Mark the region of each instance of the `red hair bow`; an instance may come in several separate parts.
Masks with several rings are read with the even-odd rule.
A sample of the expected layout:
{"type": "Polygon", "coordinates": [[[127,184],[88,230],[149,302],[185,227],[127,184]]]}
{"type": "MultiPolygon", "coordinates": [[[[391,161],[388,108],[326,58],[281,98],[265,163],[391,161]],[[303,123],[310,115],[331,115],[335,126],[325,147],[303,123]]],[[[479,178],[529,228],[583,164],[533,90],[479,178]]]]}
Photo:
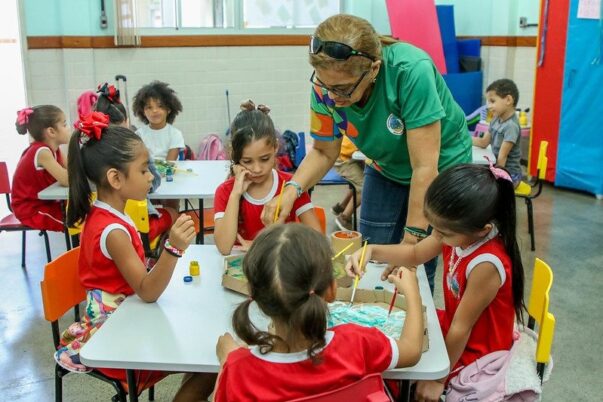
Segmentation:
{"type": "Polygon", "coordinates": [[[120,91],[113,85],[107,84],[109,83],[104,83],[103,85],[99,84],[97,89],[97,93],[100,93],[110,100],[113,103],[121,103],[120,100],[120,91]]]}
{"type": "Polygon", "coordinates": [[[108,127],[109,123],[109,118],[106,114],[99,112],[93,112],[85,116],[81,116],[79,120],[74,124],[74,127],[81,132],[80,142],[83,144],[93,137],[97,140],[100,140],[102,135],[103,130],[108,127]]]}
{"type": "Polygon", "coordinates": [[[33,109],[29,107],[17,111],[17,123],[20,125],[24,125],[28,124],[29,120],[29,116],[34,113],[33,109]]]}

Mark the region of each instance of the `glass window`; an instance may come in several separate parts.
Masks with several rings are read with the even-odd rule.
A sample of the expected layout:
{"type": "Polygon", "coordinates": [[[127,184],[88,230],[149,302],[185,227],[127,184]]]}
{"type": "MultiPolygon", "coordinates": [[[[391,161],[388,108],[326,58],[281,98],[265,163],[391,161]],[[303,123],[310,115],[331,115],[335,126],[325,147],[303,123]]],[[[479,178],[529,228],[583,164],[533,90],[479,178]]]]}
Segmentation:
{"type": "Polygon", "coordinates": [[[277,27],[286,28],[311,28],[315,27],[323,20],[330,16],[340,12],[340,0],[243,0],[244,5],[243,10],[243,28],[273,28],[277,27]]]}

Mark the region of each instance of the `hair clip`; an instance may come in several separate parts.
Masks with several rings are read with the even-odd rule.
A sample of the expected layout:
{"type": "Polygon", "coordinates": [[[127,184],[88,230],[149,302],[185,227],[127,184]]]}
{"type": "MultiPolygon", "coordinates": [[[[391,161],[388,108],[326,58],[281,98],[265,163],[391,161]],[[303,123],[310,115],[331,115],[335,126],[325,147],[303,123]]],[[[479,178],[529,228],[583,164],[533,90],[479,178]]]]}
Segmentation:
{"type": "Polygon", "coordinates": [[[488,161],[490,170],[497,180],[498,179],[502,179],[507,180],[512,183],[512,179],[511,177],[507,171],[501,168],[496,167],[487,155],[483,157],[488,161]]]}
{"type": "Polygon", "coordinates": [[[101,84],[98,85],[97,93],[99,93],[107,98],[110,102],[115,103],[121,103],[120,100],[120,91],[113,85],[107,84],[109,83],[107,83],[101,84]]]}
{"type": "Polygon", "coordinates": [[[85,116],[81,116],[79,120],[74,123],[74,128],[80,131],[80,144],[84,144],[92,138],[100,140],[104,129],[108,127],[110,119],[106,114],[99,112],[93,112],[85,116]]]}
{"type": "Polygon", "coordinates": [[[29,120],[29,116],[34,113],[34,111],[31,107],[27,107],[18,111],[17,112],[17,123],[20,125],[24,125],[28,124],[29,120]]]}
{"type": "Polygon", "coordinates": [[[315,293],[314,289],[310,290],[308,294],[309,294],[309,296],[316,294],[315,293]]]}
{"type": "Polygon", "coordinates": [[[267,115],[268,115],[271,109],[267,106],[260,103],[257,107],[251,99],[242,102],[239,108],[243,111],[249,111],[258,110],[262,112],[267,115]]]}

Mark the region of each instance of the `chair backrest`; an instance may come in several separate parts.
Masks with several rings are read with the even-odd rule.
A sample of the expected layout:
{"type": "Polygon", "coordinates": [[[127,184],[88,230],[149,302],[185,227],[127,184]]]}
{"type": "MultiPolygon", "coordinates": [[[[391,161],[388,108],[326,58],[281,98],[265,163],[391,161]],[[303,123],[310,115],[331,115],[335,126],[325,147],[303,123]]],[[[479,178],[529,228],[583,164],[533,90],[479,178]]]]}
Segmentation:
{"type": "Polygon", "coordinates": [[[44,277],[40,284],[44,311],[44,316],[46,320],[51,322],[56,321],[68,310],[85,299],[86,295],[85,289],[80,283],[78,271],[78,262],[81,248],[77,247],[66,252],[52,261],[45,265],[44,277]]]}
{"type": "Polygon", "coordinates": [[[0,194],[10,194],[11,191],[9,175],[8,176],[8,171],[6,163],[6,162],[1,161],[3,162],[0,162],[0,194]]]}
{"type": "Polygon", "coordinates": [[[335,390],[307,397],[292,400],[292,402],[337,402],[342,401],[375,402],[387,402],[391,401],[384,389],[383,381],[379,373],[375,373],[367,376],[354,383],[335,390]]]}
{"type": "Polygon", "coordinates": [[[542,180],[545,179],[548,162],[547,152],[548,146],[548,141],[541,141],[539,148],[539,151],[537,165],[538,178],[542,180]]]}
{"type": "Polygon", "coordinates": [[[322,233],[326,235],[326,213],[324,207],[314,206],[314,210],[319,220],[322,233]]]}
{"type": "Polygon", "coordinates": [[[549,294],[553,281],[553,273],[550,267],[542,260],[536,258],[534,268],[532,284],[528,306],[528,313],[538,324],[538,338],[536,352],[536,361],[539,363],[548,363],[553,339],[555,324],[555,317],[548,311],[549,307],[549,294]]]}
{"type": "Polygon", "coordinates": [[[130,199],[126,201],[125,210],[125,214],[129,216],[133,221],[136,227],[139,232],[148,234],[150,229],[149,222],[149,218],[146,200],[139,201],[130,199]]]}

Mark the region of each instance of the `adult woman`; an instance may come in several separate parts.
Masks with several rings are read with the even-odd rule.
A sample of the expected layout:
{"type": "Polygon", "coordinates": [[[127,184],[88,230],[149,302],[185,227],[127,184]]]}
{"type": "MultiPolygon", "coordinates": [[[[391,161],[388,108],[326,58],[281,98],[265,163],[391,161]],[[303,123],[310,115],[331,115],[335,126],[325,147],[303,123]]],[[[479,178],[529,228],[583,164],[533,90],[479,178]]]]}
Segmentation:
{"type": "MultiPolygon", "coordinates": [[[[399,242],[403,235],[403,242],[414,243],[427,236],[428,223],[423,213],[423,202],[426,189],[439,171],[459,163],[471,162],[471,142],[462,110],[454,101],[440,74],[427,54],[411,45],[380,37],[368,21],[358,17],[340,14],[330,17],[318,26],[310,44],[310,63],[315,69],[311,77],[313,85],[311,100],[311,133],[315,141],[313,147],[285,189],[281,202],[279,219],[286,217],[297,195],[317,183],[333,165],[339,153],[342,136],[346,135],[371,161],[366,168],[360,224],[360,231],[374,243],[386,244],[399,242]]],[[[267,222],[275,215],[276,199],[265,206],[263,219],[267,222]]],[[[426,266],[432,290],[435,260],[426,266]]]]}

